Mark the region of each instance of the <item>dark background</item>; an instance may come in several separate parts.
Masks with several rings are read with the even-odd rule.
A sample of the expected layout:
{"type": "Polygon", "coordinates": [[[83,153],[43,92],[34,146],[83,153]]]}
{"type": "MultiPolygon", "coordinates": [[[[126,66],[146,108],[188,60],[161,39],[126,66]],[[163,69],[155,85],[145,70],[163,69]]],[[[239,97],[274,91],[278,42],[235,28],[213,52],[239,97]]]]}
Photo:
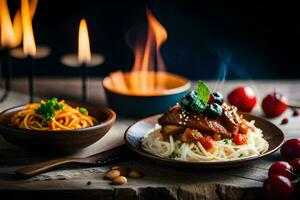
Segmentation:
{"type": "MultiPolygon", "coordinates": [[[[267,0],[255,2],[251,1],[201,1],[183,0],[173,1],[153,0],[149,1],[137,0],[132,1],[98,0],[65,1],[61,0],[40,0],[33,23],[36,41],[38,44],[50,46],[53,53],[47,58],[36,63],[36,75],[41,76],[74,76],[79,74],[79,69],[67,68],[60,64],[60,59],[63,54],[77,51],[78,26],[81,18],[86,18],[90,34],[92,52],[98,52],[105,55],[107,61],[102,65],[90,70],[90,76],[103,76],[116,69],[130,70],[133,64],[133,55],[131,50],[125,42],[125,36],[130,28],[140,23],[145,23],[145,8],[147,4],[156,17],[168,32],[168,39],[161,49],[168,71],[181,74],[193,79],[214,79],[224,75],[224,66],[228,66],[227,79],[291,79],[300,78],[299,59],[300,13],[296,2],[267,0]]],[[[18,60],[13,60],[13,68],[14,76],[21,76],[26,74],[26,67],[18,60]]],[[[12,14],[19,5],[19,1],[13,0],[8,1],[12,14]]]]}

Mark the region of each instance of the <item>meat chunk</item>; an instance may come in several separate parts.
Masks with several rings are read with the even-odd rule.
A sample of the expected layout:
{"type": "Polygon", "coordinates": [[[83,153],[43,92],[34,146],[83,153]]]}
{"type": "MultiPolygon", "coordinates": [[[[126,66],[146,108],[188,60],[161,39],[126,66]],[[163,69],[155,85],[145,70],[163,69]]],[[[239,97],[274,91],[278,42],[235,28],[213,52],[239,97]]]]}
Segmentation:
{"type": "Polygon", "coordinates": [[[180,133],[182,133],[185,129],[184,127],[175,125],[166,125],[162,126],[162,127],[161,131],[163,135],[172,135],[180,133]]]}
{"type": "Polygon", "coordinates": [[[230,132],[233,132],[231,133],[236,134],[239,130],[241,120],[237,113],[237,108],[233,106],[230,106],[225,103],[223,103],[222,108],[223,108],[223,112],[221,117],[221,121],[226,124],[230,132]]]}
{"type": "Polygon", "coordinates": [[[194,129],[186,128],[186,129],[182,135],[181,137],[181,141],[186,142],[184,143],[189,143],[198,142],[203,136],[198,130],[194,129]]]}
{"type": "Polygon", "coordinates": [[[221,119],[210,119],[206,117],[205,118],[202,114],[190,113],[183,110],[180,105],[177,105],[173,107],[167,112],[159,119],[159,123],[161,126],[168,125],[175,125],[187,128],[196,129],[197,129],[206,133],[216,133],[226,138],[230,138],[231,137],[231,133],[222,125],[222,121],[219,120],[221,119]]]}
{"type": "Polygon", "coordinates": [[[242,134],[245,134],[249,131],[247,130],[255,131],[255,127],[244,119],[242,119],[240,125],[239,130],[238,132],[242,134]]]}

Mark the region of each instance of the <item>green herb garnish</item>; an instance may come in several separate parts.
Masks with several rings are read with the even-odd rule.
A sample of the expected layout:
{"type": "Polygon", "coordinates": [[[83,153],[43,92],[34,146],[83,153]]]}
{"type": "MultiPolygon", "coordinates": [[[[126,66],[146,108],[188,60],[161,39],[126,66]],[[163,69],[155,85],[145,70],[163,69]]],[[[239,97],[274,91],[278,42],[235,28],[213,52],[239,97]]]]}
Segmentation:
{"type": "Polygon", "coordinates": [[[36,114],[43,115],[42,121],[40,122],[44,123],[52,119],[55,115],[55,111],[59,110],[63,108],[63,105],[61,104],[59,104],[58,99],[54,97],[54,98],[46,100],[43,104],[42,102],[40,106],[36,111],[35,110],[36,114]]]}
{"type": "Polygon", "coordinates": [[[85,114],[83,115],[88,115],[88,110],[86,108],[82,107],[79,108],[80,113],[85,114]]]}
{"type": "Polygon", "coordinates": [[[194,112],[199,112],[199,113],[205,110],[206,106],[201,100],[198,95],[197,91],[190,91],[187,95],[182,98],[180,103],[184,109],[189,110],[196,111],[194,112]]]}
{"type": "Polygon", "coordinates": [[[231,142],[232,141],[228,139],[224,139],[224,143],[226,144],[230,144],[231,142]]]}
{"type": "Polygon", "coordinates": [[[206,106],[208,102],[210,97],[210,91],[207,85],[202,81],[198,81],[198,95],[202,102],[202,104],[203,102],[206,106]]]}
{"type": "Polygon", "coordinates": [[[198,83],[198,87],[197,91],[195,90],[190,91],[190,92],[181,99],[180,103],[183,108],[187,110],[191,110],[195,112],[201,113],[202,112],[207,108],[209,99],[210,97],[210,92],[208,87],[203,81],[199,81],[198,83]]]}

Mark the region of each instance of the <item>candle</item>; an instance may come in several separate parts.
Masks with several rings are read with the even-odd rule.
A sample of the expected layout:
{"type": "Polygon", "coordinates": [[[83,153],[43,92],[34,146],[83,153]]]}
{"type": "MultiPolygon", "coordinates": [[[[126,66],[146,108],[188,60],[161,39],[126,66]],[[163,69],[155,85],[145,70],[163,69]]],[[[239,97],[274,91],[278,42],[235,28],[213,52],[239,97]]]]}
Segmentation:
{"type": "Polygon", "coordinates": [[[94,67],[99,65],[103,63],[105,60],[104,56],[100,54],[91,53],[90,46],[87,24],[85,19],[81,19],[79,27],[78,42],[78,54],[68,54],[62,57],[61,62],[65,65],[71,67],[80,67],[82,63],[85,63],[87,67],[94,67]]]}
{"type": "MultiPolygon", "coordinates": [[[[24,30],[23,23],[22,25],[23,18],[21,15],[21,10],[17,10],[16,14],[15,14],[13,22],[14,38],[13,46],[16,47],[22,44],[23,32],[23,28],[24,30]]],[[[35,48],[36,53],[35,53],[34,57],[35,59],[39,59],[44,58],[50,55],[51,51],[50,47],[37,45],[35,48]]],[[[20,59],[24,59],[28,56],[24,53],[23,47],[17,47],[19,48],[14,48],[10,51],[10,55],[15,58],[20,59]]],[[[36,8],[37,8],[38,0],[30,0],[29,2],[30,24],[35,14],[36,8]]],[[[25,20],[28,21],[28,19],[25,20]]],[[[28,26],[27,24],[26,27],[28,26]]]]}
{"type": "Polygon", "coordinates": [[[9,11],[8,9],[7,2],[6,0],[0,0],[0,12],[1,18],[0,16],[1,23],[0,21],[1,27],[1,47],[5,47],[7,48],[12,47],[14,38],[14,33],[12,24],[9,11]]]}
{"type": "Polygon", "coordinates": [[[33,31],[32,24],[32,20],[30,15],[30,11],[29,4],[28,0],[21,0],[21,14],[23,29],[22,28],[23,34],[23,52],[26,57],[26,60],[29,67],[29,72],[28,76],[29,80],[29,93],[30,99],[28,100],[32,103],[34,99],[34,89],[33,85],[34,67],[34,58],[36,55],[36,46],[33,31]]]}
{"type": "Polygon", "coordinates": [[[85,19],[81,19],[79,26],[78,43],[78,53],[77,55],[73,54],[69,54],[62,57],[61,62],[65,65],[71,67],[79,67],[81,68],[82,90],[82,99],[85,103],[87,100],[87,89],[86,85],[87,73],[87,67],[94,67],[99,65],[103,63],[104,61],[104,56],[100,54],[93,54],[91,53],[89,37],[88,32],[87,24],[85,19]]]}
{"type": "Polygon", "coordinates": [[[5,88],[3,96],[1,96],[0,101],[1,102],[3,102],[6,98],[7,97],[10,90],[11,69],[10,59],[9,54],[9,49],[13,47],[14,37],[14,32],[13,27],[8,8],[7,1],[5,0],[0,0],[0,46],[1,68],[5,77],[5,88]]]}

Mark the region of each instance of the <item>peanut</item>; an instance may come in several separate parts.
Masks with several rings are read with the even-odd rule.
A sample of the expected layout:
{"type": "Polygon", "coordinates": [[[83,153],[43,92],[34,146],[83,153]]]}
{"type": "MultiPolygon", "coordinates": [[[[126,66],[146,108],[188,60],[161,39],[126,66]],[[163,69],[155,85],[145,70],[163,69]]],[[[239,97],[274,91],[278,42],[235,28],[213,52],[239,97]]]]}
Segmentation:
{"type": "Polygon", "coordinates": [[[120,176],[120,171],[118,170],[112,170],[108,171],[105,175],[105,177],[111,180],[112,180],[120,176]]]}
{"type": "Polygon", "coordinates": [[[113,184],[120,185],[126,184],[127,182],[127,178],[123,176],[120,176],[114,179],[113,180],[113,184]]]}
{"type": "Polygon", "coordinates": [[[128,177],[133,178],[142,178],[143,176],[142,172],[141,172],[137,170],[131,170],[128,175],[128,177]]]}

